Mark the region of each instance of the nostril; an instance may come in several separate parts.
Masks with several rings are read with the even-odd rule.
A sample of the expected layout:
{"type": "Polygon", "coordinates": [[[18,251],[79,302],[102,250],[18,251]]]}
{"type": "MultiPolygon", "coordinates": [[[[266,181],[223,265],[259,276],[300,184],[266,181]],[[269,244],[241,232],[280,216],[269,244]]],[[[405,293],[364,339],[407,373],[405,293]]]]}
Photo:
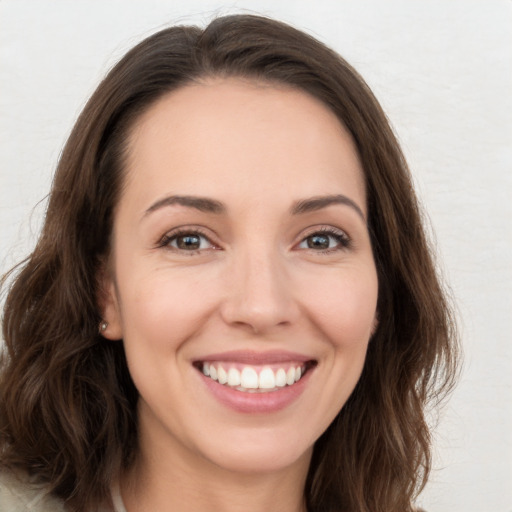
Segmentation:
{"type": "Polygon", "coordinates": [[[231,326],[241,329],[244,329],[253,334],[259,335],[275,328],[282,328],[293,324],[298,315],[293,306],[288,302],[279,303],[270,301],[266,304],[259,304],[244,299],[238,300],[235,299],[231,304],[226,304],[221,312],[224,321],[231,326]]]}

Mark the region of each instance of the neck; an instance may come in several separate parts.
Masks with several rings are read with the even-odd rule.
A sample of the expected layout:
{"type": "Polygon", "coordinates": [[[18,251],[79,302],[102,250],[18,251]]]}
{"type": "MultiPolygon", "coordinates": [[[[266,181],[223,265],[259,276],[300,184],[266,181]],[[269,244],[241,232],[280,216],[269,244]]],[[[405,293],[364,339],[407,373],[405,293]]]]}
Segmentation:
{"type": "Polygon", "coordinates": [[[201,476],[197,474],[192,478],[185,474],[180,475],[173,471],[170,475],[145,473],[141,478],[136,471],[121,481],[121,493],[127,512],[142,512],[146,511],[163,512],[196,512],[200,510],[206,512],[240,512],[260,512],[268,510],[278,510],[284,512],[306,512],[303,498],[303,486],[299,487],[297,481],[288,479],[282,475],[253,475],[249,476],[235,475],[228,475],[224,477],[210,473],[201,476]]]}
{"type": "Polygon", "coordinates": [[[311,456],[310,452],[304,453],[292,466],[257,472],[242,472],[218,466],[199,454],[191,454],[190,450],[168,438],[162,443],[145,442],[144,433],[140,431],[140,444],[138,457],[133,467],[120,478],[121,493],[127,512],[195,512],[199,510],[206,512],[233,512],[243,510],[247,512],[259,512],[267,510],[278,510],[282,512],[306,512],[303,498],[306,478],[311,456]]]}

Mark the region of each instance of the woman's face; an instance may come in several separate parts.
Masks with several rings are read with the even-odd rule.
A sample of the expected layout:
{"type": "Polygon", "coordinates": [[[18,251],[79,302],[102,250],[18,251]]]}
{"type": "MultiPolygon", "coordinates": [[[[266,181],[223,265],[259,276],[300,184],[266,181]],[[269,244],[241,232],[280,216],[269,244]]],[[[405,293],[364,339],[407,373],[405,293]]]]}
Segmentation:
{"type": "Polygon", "coordinates": [[[377,278],[366,221],[366,200],[362,169],[352,140],[331,111],[311,96],[293,89],[233,79],[217,80],[187,86],[165,96],[141,117],[130,134],[125,186],[115,213],[110,275],[105,280],[104,318],[109,322],[105,337],[123,339],[130,373],[140,394],[138,416],[142,452],[149,456],[164,456],[190,464],[212,464],[232,471],[269,472],[309,462],[312,447],[346,402],[361,374],[369,340],[376,324],[377,278]]]}

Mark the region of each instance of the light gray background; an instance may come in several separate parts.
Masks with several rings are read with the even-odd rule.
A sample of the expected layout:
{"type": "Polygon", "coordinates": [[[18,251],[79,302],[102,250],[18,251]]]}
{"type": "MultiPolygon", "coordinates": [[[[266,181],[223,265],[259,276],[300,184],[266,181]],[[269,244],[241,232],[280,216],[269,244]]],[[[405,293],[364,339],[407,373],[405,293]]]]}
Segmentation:
{"type": "Polygon", "coordinates": [[[179,22],[203,24],[217,14],[245,11],[257,12],[280,18],[312,33],[344,55],[364,75],[390,117],[410,163],[422,199],[435,232],[441,267],[458,302],[466,359],[461,382],[442,415],[435,439],[436,468],[420,502],[429,512],[512,512],[512,345],[510,321],[512,314],[512,78],[512,2],[508,0],[362,0],[279,1],[135,0],[0,0],[0,271],[5,270],[28,252],[37,235],[45,202],[33,207],[46,196],[59,153],[76,116],[104,73],[134,44],[160,27],[179,22]]]}

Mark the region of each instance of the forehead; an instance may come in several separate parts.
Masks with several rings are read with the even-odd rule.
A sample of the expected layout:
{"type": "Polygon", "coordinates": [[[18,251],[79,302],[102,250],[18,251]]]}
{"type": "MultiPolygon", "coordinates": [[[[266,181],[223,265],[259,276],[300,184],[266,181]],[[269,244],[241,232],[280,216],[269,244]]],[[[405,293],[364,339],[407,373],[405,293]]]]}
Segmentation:
{"type": "Polygon", "coordinates": [[[162,97],[141,116],[131,130],[128,146],[127,170],[127,186],[136,189],[138,196],[147,195],[147,201],[164,193],[199,193],[223,199],[244,189],[248,193],[279,196],[279,189],[300,197],[317,194],[331,194],[341,188],[340,192],[349,193],[361,202],[361,208],[365,211],[364,178],[355,145],[347,131],[332,111],[321,102],[305,92],[286,86],[230,78],[212,80],[185,86],[162,97]]]}

